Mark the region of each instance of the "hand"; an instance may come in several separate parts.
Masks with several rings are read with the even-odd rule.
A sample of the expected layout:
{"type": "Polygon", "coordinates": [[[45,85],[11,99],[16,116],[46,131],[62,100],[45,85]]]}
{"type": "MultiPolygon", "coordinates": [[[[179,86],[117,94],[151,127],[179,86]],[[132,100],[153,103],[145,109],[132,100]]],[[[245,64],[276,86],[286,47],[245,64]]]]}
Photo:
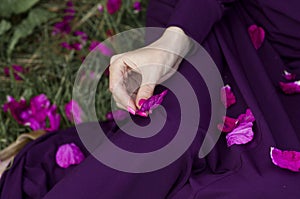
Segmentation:
{"type": "Polygon", "coordinates": [[[109,87],[116,102],[118,107],[129,110],[133,114],[135,114],[136,110],[140,108],[139,100],[143,99],[147,99],[152,96],[155,86],[160,83],[171,77],[176,71],[183,58],[188,52],[190,47],[190,43],[189,39],[179,27],[169,27],[164,33],[162,37],[148,46],[132,51],[116,55],[111,58],[109,70],[110,70],[109,87]]]}

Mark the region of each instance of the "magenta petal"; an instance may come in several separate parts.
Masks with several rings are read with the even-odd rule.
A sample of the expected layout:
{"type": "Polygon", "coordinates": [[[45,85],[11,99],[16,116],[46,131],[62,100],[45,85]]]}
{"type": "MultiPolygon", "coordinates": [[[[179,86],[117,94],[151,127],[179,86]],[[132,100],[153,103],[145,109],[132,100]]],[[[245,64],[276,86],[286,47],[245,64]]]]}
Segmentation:
{"type": "MultiPolygon", "coordinates": [[[[25,68],[24,70],[23,66],[16,65],[12,65],[13,74],[15,79],[18,80],[22,80],[22,78],[17,74],[20,73],[25,73],[25,68]]],[[[10,76],[10,68],[8,67],[4,67],[4,72],[5,76],[10,76]]]]}
{"type": "Polygon", "coordinates": [[[236,103],[236,99],[235,96],[232,91],[230,86],[228,85],[227,85],[221,88],[221,100],[225,107],[227,108],[231,106],[236,103]]]}
{"type": "Polygon", "coordinates": [[[238,124],[239,122],[239,120],[237,119],[232,118],[225,116],[227,117],[223,117],[223,122],[222,124],[218,124],[218,129],[223,132],[226,133],[228,133],[234,130],[238,124]]]}
{"type": "Polygon", "coordinates": [[[107,9],[109,14],[113,14],[117,12],[120,8],[122,3],[122,0],[108,0],[106,5],[107,7],[107,9]]]}
{"type": "Polygon", "coordinates": [[[140,12],[142,8],[141,3],[142,2],[137,1],[135,3],[134,1],[133,8],[134,10],[138,12],[140,12]]]}
{"type": "Polygon", "coordinates": [[[241,114],[238,118],[240,124],[241,123],[254,122],[255,120],[255,118],[251,110],[249,109],[247,109],[245,114],[241,114]]]}
{"type": "Polygon", "coordinates": [[[59,166],[63,168],[67,168],[72,165],[76,165],[81,163],[85,158],[83,153],[81,152],[80,148],[73,143],[69,143],[71,144],[65,144],[60,146],[57,151],[56,154],[56,162],[59,166]]]}
{"type": "Polygon", "coordinates": [[[47,117],[48,111],[51,105],[49,100],[45,94],[41,94],[36,96],[32,98],[31,97],[30,104],[30,108],[32,112],[32,115],[39,121],[45,121],[46,117],[47,117]]]}
{"type": "Polygon", "coordinates": [[[111,112],[108,112],[106,115],[107,120],[115,120],[120,121],[125,119],[129,116],[127,112],[123,110],[115,110],[111,112]]]}
{"type": "Polygon", "coordinates": [[[263,28],[261,27],[256,26],[258,25],[252,25],[248,28],[248,32],[250,36],[252,42],[255,48],[255,49],[259,49],[261,46],[265,38],[265,32],[263,28]]]}
{"type": "Polygon", "coordinates": [[[38,121],[34,118],[29,118],[27,122],[23,125],[28,126],[34,131],[39,130],[43,130],[45,127],[45,122],[40,122],[38,121]]]}
{"type": "Polygon", "coordinates": [[[295,80],[296,76],[296,74],[289,73],[288,71],[284,70],[284,74],[283,75],[286,80],[295,80]]]}
{"type": "Polygon", "coordinates": [[[75,100],[71,100],[70,102],[65,105],[65,110],[66,116],[69,121],[74,122],[77,124],[82,123],[83,112],[81,108],[78,103],[75,100]]]}
{"type": "Polygon", "coordinates": [[[283,151],[274,147],[271,147],[270,155],[273,163],[279,167],[282,168],[292,170],[290,171],[300,172],[300,152],[292,151],[283,151]]]}
{"type": "Polygon", "coordinates": [[[57,107],[54,105],[52,105],[50,109],[48,111],[47,115],[49,119],[50,127],[44,129],[47,131],[55,131],[59,129],[60,123],[60,116],[56,111],[57,107]]]}
{"type": "Polygon", "coordinates": [[[161,93],[156,95],[151,96],[149,99],[145,100],[141,106],[141,107],[138,111],[142,112],[146,112],[154,109],[160,105],[161,104],[164,97],[167,93],[167,90],[166,90],[161,93]]]}
{"type": "Polygon", "coordinates": [[[254,137],[254,133],[252,129],[253,123],[251,122],[247,122],[249,123],[245,123],[241,124],[231,132],[226,135],[227,145],[229,147],[235,144],[239,145],[241,144],[245,144],[251,141],[252,141],[253,137],[254,137]]]}
{"type": "Polygon", "coordinates": [[[300,80],[298,81],[297,81],[289,83],[279,82],[281,88],[284,93],[289,94],[293,94],[300,93],[300,80]]]}
{"type": "Polygon", "coordinates": [[[21,100],[19,102],[14,99],[13,97],[9,96],[8,95],[7,100],[8,102],[3,105],[3,108],[5,112],[8,111],[10,111],[11,114],[14,119],[20,124],[24,125],[28,120],[29,116],[24,118],[23,117],[25,112],[29,114],[31,114],[29,106],[27,104],[25,99],[23,98],[21,98],[21,100]]]}

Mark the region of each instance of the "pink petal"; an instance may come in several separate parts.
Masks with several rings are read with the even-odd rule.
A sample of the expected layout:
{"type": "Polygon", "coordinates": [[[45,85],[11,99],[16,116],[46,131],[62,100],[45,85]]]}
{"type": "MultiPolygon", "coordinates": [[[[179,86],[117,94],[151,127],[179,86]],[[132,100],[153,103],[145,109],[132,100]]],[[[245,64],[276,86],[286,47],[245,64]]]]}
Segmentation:
{"type": "Polygon", "coordinates": [[[143,101],[143,102],[140,109],[139,108],[138,112],[145,112],[150,111],[154,109],[159,106],[162,102],[164,97],[167,93],[168,90],[166,90],[161,93],[156,95],[151,96],[149,99],[143,101]]]}
{"type": "Polygon", "coordinates": [[[227,85],[221,88],[221,100],[225,107],[227,108],[231,106],[236,103],[236,99],[235,96],[232,91],[230,86],[228,85],[227,85]]]}
{"type": "Polygon", "coordinates": [[[60,146],[57,151],[56,154],[56,162],[59,166],[63,168],[67,168],[72,165],[76,165],[81,163],[85,158],[83,153],[81,152],[80,148],[73,143],[69,143],[71,144],[65,144],[60,146]]]}
{"type": "Polygon", "coordinates": [[[243,123],[254,122],[255,120],[255,118],[251,110],[249,109],[247,109],[245,114],[242,114],[238,117],[239,123],[243,123]]]}
{"type": "Polygon", "coordinates": [[[218,124],[218,129],[223,132],[226,133],[228,133],[234,130],[238,124],[239,122],[239,120],[237,119],[232,118],[225,116],[227,117],[223,117],[223,122],[222,124],[218,124]]]}
{"type": "Polygon", "coordinates": [[[289,73],[288,71],[284,70],[284,74],[283,75],[286,80],[295,80],[296,76],[296,74],[289,73]]]}
{"type": "Polygon", "coordinates": [[[281,88],[284,93],[289,94],[293,94],[300,93],[300,80],[298,81],[297,81],[289,83],[279,82],[281,88]]]}
{"type": "Polygon", "coordinates": [[[239,145],[241,144],[245,144],[253,140],[254,134],[252,130],[253,123],[251,122],[247,122],[249,123],[245,123],[241,124],[231,132],[226,135],[227,145],[229,147],[235,144],[239,145]]]}
{"type": "Polygon", "coordinates": [[[255,25],[251,25],[248,29],[248,32],[250,36],[252,42],[255,48],[255,49],[259,49],[261,46],[265,38],[265,32],[263,28],[262,27],[258,27],[258,26],[254,24],[255,25]]]}
{"type": "Polygon", "coordinates": [[[52,105],[50,109],[48,111],[47,115],[49,119],[50,126],[47,128],[45,128],[45,130],[50,132],[51,131],[55,131],[59,129],[60,123],[60,116],[56,111],[57,107],[54,105],[52,105]]]}
{"type": "Polygon", "coordinates": [[[271,147],[270,155],[273,163],[276,165],[281,168],[288,169],[295,172],[300,172],[300,152],[292,151],[283,151],[274,147],[271,147]]]}

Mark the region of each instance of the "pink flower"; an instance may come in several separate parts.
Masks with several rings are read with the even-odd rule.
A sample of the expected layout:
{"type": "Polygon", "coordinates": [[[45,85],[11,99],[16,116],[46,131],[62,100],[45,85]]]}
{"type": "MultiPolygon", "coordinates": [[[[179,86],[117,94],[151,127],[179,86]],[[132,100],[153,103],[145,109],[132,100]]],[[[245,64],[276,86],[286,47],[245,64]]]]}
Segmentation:
{"type": "Polygon", "coordinates": [[[263,28],[262,27],[258,27],[258,26],[254,24],[255,25],[251,25],[248,29],[248,32],[250,36],[252,42],[255,48],[255,49],[259,49],[261,46],[265,38],[265,32],[263,28]]]}
{"type": "Polygon", "coordinates": [[[223,122],[222,124],[218,124],[218,129],[223,132],[226,133],[228,133],[234,130],[238,124],[239,122],[239,120],[237,119],[232,118],[225,116],[227,117],[223,117],[223,122]]]}
{"type": "MultiPolygon", "coordinates": [[[[12,65],[13,74],[15,79],[18,80],[22,80],[22,78],[17,74],[20,73],[25,73],[25,69],[21,66],[17,65],[12,65]]],[[[4,67],[4,73],[6,76],[10,76],[10,68],[8,67],[4,67]]]]}
{"type": "Polygon", "coordinates": [[[141,3],[142,2],[137,1],[135,3],[134,1],[133,7],[134,11],[139,12],[140,12],[142,8],[141,3]]]}
{"type": "Polygon", "coordinates": [[[220,94],[221,96],[221,100],[225,107],[228,108],[234,104],[236,103],[236,99],[235,96],[232,91],[230,86],[228,85],[227,85],[223,87],[222,86],[220,94]]]}
{"type": "Polygon", "coordinates": [[[85,159],[84,155],[81,151],[79,147],[73,143],[69,143],[71,144],[65,144],[60,146],[57,151],[56,154],[56,162],[59,166],[63,168],[67,168],[71,166],[71,165],[75,165],[79,164],[85,159]]]}
{"type": "Polygon", "coordinates": [[[295,80],[296,76],[296,74],[289,73],[288,71],[284,70],[284,74],[283,75],[286,80],[295,80]]]}
{"type": "Polygon", "coordinates": [[[115,110],[111,112],[108,112],[106,115],[107,120],[115,120],[120,121],[126,119],[128,117],[128,113],[126,111],[122,110],[115,110]]]}
{"type": "Polygon", "coordinates": [[[106,3],[107,9],[109,14],[113,14],[117,12],[120,8],[122,3],[122,0],[107,0],[107,5],[106,3]]]}
{"type": "Polygon", "coordinates": [[[300,93],[300,80],[292,82],[289,83],[279,82],[281,88],[284,93],[289,94],[293,94],[300,93]]]}
{"type": "Polygon", "coordinates": [[[104,7],[100,4],[97,8],[100,13],[103,13],[104,9],[104,7]]]}
{"type": "Polygon", "coordinates": [[[135,112],[139,115],[146,115],[143,113],[150,112],[150,114],[152,110],[159,106],[162,102],[165,95],[167,94],[168,90],[165,90],[161,93],[156,95],[151,96],[150,98],[146,100],[147,99],[142,99],[139,101],[140,109],[135,112]]]}
{"type": "Polygon", "coordinates": [[[100,52],[104,55],[107,56],[111,56],[113,55],[113,51],[109,48],[103,43],[101,43],[97,41],[92,41],[89,47],[90,52],[91,51],[94,50],[98,50],[100,52]]]}
{"type": "MultiPolygon", "coordinates": [[[[245,114],[241,114],[238,118],[239,119],[235,120],[231,118],[227,119],[228,121],[225,120],[225,122],[224,126],[228,128],[221,128],[223,132],[230,132],[226,135],[227,145],[229,147],[235,144],[239,145],[241,144],[245,144],[251,141],[252,141],[253,137],[254,137],[254,133],[252,129],[255,119],[250,109],[247,109],[245,114]],[[235,128],[232,127],[236,126],[235,127],[235,128]]],[[[219,126],[220,124],[218,126],[219,130],[221,126],[219,126]]]]}
{"type": "Polygon", "coordinates": [[[67,117],[69,121],[74,122],[77,124],[82,123],[83,112],[81,108],[78,103],[74,100],[71,100],[70,102],[65,105],[65,112],[67,117]]]}
{"type": "Polygon", "coordinates": [[[270,154],[272,161],[274,164],[281,168],[288,169],[295,172],[300,172],[300,152],[294,151],[283,151],[274,147],[271,147],[270,154]]]}
{"type": "Polygon", "coordinates": [[[44,93],[40,95],[36,96],[31,99],[29,105],[27,104],[25,99],[23,98],[18,102],[12,97],[8,95],[8,102],[3,105],[3,109],[5,112],[9,111],[13,117],[19,124],[23,125],[28,126],[33,130],[38,130],[43,129],[47,131],[53,131],[59,129],[60,120],[60,116],[56,112],[56,106],[54,105],[51,106],[50,102],[44,93]],[[46,125],[48,119],[51,126],[47,127],[46,125]]]}

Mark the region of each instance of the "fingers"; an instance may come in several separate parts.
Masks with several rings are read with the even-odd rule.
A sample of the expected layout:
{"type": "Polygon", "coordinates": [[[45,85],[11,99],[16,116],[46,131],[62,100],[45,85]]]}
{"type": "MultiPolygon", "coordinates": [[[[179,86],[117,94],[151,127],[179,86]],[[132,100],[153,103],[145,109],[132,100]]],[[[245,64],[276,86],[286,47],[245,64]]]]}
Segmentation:
{"type": "Polygon", "coordinates": [[[152,83],[142,83],[142,84],[139,89],[136,97],[136,102],[135,102],[137,107],[140,108],[143,101],[149,98],[153,95],[154,89],[156,85],[152,83]]]}
{"type": "Polygon", "coordinates": [[[112,62],[109,68],[110,69],[109,82],[109,88],[116,102],[118,107],[122,108],[127,110],[133,114],[135,114],[136,108],[134,100],[130,97],[127,91],[126,87],[124,83],[124,80],[128,71],[127,72],[127,67],[123,62],[121,58],[119,58],[112,62]]]}

